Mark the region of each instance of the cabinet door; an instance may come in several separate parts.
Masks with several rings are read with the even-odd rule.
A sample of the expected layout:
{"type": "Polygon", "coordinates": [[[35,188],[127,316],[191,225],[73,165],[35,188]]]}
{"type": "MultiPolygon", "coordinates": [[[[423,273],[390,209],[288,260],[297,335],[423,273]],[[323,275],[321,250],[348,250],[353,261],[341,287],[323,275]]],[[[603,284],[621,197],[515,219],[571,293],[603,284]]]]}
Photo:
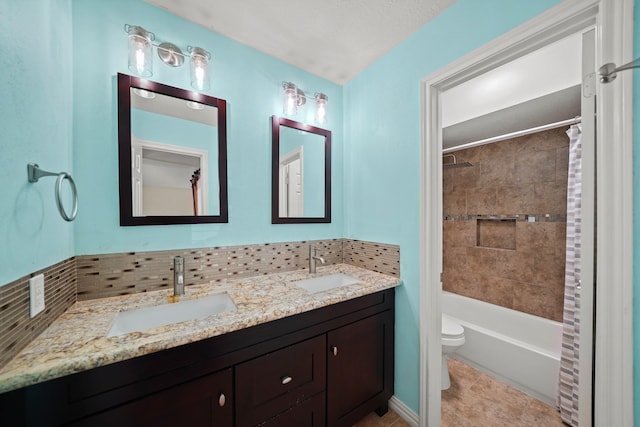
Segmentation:
{"type": "Polygon", "coordinates": [[[386,412],[389,399],[393,392],[393,318],[391,312],[385,312],[342,327],[328,333],[327,411],[327,424],[333,426],[352,425],[373,410],[377,410],[379,414],[386,412]]]}
{"type": "Polygon", "coordinates": [[[201,427],[233,427],[233,410],[232,369],[227,369],[153,394],[99,414],[90,417],[73,424],[73,426],[116,426],[120,427],[133,426],[173,427],[178,426],[201,427]]]}

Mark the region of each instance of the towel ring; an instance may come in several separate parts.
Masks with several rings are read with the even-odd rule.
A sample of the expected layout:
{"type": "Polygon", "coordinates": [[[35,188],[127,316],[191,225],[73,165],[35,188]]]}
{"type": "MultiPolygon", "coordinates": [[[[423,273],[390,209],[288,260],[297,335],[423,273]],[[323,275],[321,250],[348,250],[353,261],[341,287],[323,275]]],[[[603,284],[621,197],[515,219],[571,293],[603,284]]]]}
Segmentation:
{"type": "Polygon", "coordinates": [[[55,191],[56,202],[59,213],[64,220],[69,222],[74,220],[77,214],[78,206],[77,188],[73,179],[67,172],[54,173],[41,170],[37,164],[30,163],[28,166],[28,181],[32,183],[38,181],[40,177],[49,176],[57,176],[55,191]],[[65,179],[69,181],[70,187],[72,191],[72,197],[73,203],[71,215],[68,215],[62,202],[61,195],[62,184],[65,179]]]}

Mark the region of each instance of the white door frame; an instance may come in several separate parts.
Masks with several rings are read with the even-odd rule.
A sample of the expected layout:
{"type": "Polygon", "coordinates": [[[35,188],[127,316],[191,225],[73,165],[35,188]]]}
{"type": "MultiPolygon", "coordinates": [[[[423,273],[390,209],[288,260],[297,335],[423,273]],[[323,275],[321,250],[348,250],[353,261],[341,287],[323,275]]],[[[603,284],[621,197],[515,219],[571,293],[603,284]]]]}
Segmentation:
{"type": "MultiPolygon", "coordinates": [[[[633,0],[567,0],[534,18],[422,80],[420,232],[420,427],[440,427],[441,409],[440,386],[441,352],[440,342],[441,330],[442,212],[442,141],[440,92],[565,36],[594,25],[597,31],[596,62],[598,66],[611,61],[619,65],[633,60],[633,0]]],[[[598,82],[596,86],[598,118],[597,139],[597,228],[596,299],[594,405],[593,426],[633,426],[633,392],[632,279],[633,181],[632,147],[632,72],[622,72],[614,82],[605,85],[598,82]]]]}
{"type": "Polygon", "coordinates": [[[279,157],[279,211],[281,217],[300,217],[304,216],[304,148],[302,145],[285,154],[279,157]],[[299,161],[300,177],[300,195],[295,202],[296,206],[294,210],[295,214],[291,215],[290,179],[288,166],[295,161],[299,161]]]}
{"type": "Polygon", "coordinates": [[[142,181],[142,157],[143,149],[146,149],[168,153],[177,154],[198,158],[200,163],[199,203],[201,209],[199,215],[210,215],[209,210],[209,187],[208,168],[209,166],[208,151],[196,148],[145,140],[132,136],[131,144],[132,148],[132,181],[133,187],[132,191],[133,203],[133,216],[143,216],[142,189],[144,183],[142,181]]]}

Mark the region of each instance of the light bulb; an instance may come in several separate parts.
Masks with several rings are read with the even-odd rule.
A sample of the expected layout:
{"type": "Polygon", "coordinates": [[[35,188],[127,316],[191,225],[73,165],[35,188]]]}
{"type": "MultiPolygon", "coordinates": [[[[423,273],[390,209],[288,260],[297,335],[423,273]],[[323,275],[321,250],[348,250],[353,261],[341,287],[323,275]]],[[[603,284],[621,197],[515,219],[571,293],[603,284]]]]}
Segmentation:
{"type": "Polygon", "coordinates": [[[202,89],[204,85],[204,83],[205,71],[201,65],[196,65],[195,72],[196,82],[197,88],[202,89]]]}
{"type": "Polygon", "coordinates": [[[284,93],[283,110],[283,114],[288,115],[295,115],[297,112],[298,101],[297,98],[297,88],[295,84],[288,82],[283,83],[284,93]]]}
{"type": "Polygon", "coordinates": [[[209,89],[209,78],[207,70],[208,68],[208,62],[210,58],[210,54],[204,49],[196,47],[190,47],[189,49],[191,53],[191,85],[198,90],[204,90],[209,89]]]}
{"type": "Polygon", "coordinates": [[[144,73],[145,65],[145,55],[143,50],[141,49],[137,49],[136,52],[136,68],[139,75],[141,75],[144,73]]]}
{"type": "Polygon", "coordinates": [[[297,113],[297,107],[296,103],[295,96],[294,96],[290,94],[287,96],[287,100],[285,109],[285,113],[289,115],[293,115],[297,113]]]}
{"type": "Polygon", "coordinates": [[[325,124],[327,119],[326,116],[326,106],[328,99],[327,95],[320,93],[315,93],[316,104],[316,108],[315,119],[316,123],[321,124],[325,124]]]}

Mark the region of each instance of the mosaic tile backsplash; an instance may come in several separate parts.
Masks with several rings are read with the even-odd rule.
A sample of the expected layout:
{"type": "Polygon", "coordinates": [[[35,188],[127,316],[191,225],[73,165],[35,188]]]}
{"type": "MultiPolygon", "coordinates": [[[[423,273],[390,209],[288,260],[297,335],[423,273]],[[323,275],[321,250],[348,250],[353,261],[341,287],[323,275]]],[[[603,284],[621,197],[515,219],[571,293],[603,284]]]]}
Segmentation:
{"type": "Polygon", "coordinates": [[[35,272],[31,275],[23,277],[0,288],[0,366],[4,365],[30,342],[47,328],[53,321],[70,307],[76,300],[76,258],[70,258],[45,269],[35,272]],[[45,311],[30,319],[29,292],[28,279],[41,273],[45,276],[45,311]]]}
{"type": "Polygon", "coordinates": [[[186,286],[217,281],[231,277],[241,278],[272,273],[308,269],[308,251],[311,244],[317,248],[317,254],[323,257],[328,265],[342,263],[350,264],[399,278],[399,246],[347,239],[320,240],[205,248],[199,249],[88,255],[74,257],[0,287],[0,367],[5,364],[71,306],[76,301],[153,291],[173,287],[173,258],[178,255],[185,258],[185,282],[186,286]],[[46,310],[32,319],[29,316],[29,278],[40,273],[45,273],[46,310]]]}
{"type": "Polygon", "coordinates": [[[185,267],[185,282],[186,286],[235,277],[239,278],[302,269],[308,267],[308,250],[310,244],[315,245],[318,254],[324,257],[325,261],[330,264],[342,262],[342,239],[309,241],[204,248],[200,249],[126,253],[78,257],[78,300],[83,300],[158,290],[173,286],[173,257],[178,256],[184,257],[185,267]]]}
{"type": "Polygon", "coordinates": [[[386,274],[400,278],[400,266],[399,262],[400,256],[400,246],[347,239],[343,239],[343,262],[370,270],[386,274]]]}

